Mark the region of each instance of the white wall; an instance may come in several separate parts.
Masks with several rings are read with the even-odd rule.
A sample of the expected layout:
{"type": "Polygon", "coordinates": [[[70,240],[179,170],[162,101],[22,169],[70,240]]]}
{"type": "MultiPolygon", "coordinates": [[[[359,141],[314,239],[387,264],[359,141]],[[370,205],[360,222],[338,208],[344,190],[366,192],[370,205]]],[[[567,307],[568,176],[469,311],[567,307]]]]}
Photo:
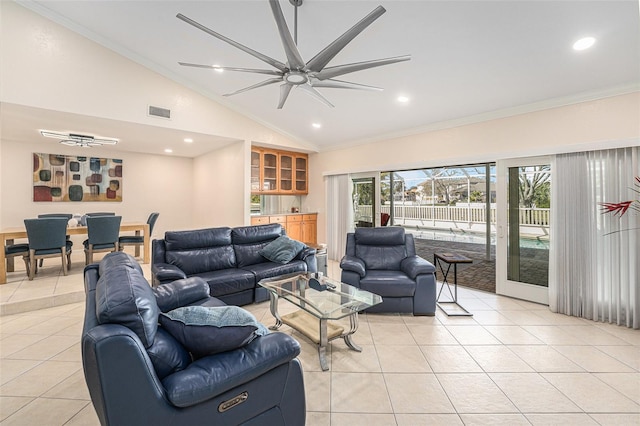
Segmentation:
{"type": "Polygon", "coordinates": [[[0,228],[23,225],[23,219],[36,217],[41,213],[83,213],[95,211],[113,211],[122,216],[124,221],[146,221],[150,213],[154,211],[161,212],[154,230],[154,237],[160,237],[164,235],[165,230],[184,228],[186,224],[191,224],[193,220],[194,193],[193,184],[193,163],[191,159],[117,152],[92,147],[90,153],[85,149],[62,146],[55,141],[51,143],[30,143],[1,140],[0,145],[0,208],[2,212],[0,228]],[[89,155],[110,158],[119,158],[123,160],[123,202],[33,202],[32,155],[35,152],[71,155],[89,155]]]}
{"type": "Polygon", "coordinates": [[[250,148],[250,141],[234,143],[211,153],[198,157],[194,162],[194,169],[193,180],[195,201],[193,228],[199,228],[225,226],[233,227],[248,224],[249,213],[247,204],[249,200],[249,184],[246,171],[248,162],[247,153],[250,148]]]}
{"type": "Polygon", "coordinates": [[[455,127],[384,141],[310,155],[310,191],[307,201],[309,208],[320,213],[318,220],[318,242],[326,242],[325,187],[324,176],[328,174],[355,172],[398,170],[425,167],[433,167],[493,161],[500,159],[539,155],[640,144],[640,92],[529,113],[468,125],[455,127]]]}

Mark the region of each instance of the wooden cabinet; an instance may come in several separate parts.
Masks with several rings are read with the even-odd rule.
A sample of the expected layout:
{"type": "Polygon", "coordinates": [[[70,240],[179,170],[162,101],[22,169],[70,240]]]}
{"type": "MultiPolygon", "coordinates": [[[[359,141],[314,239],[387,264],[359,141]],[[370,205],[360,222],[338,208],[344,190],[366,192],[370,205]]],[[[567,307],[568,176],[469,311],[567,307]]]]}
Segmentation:
{"type": "Polygon", "coordinates": [[[302,227],[302,219],[303,215],[298,214],[296,215],[288,215],[286,223],[286,230],[287,234],[290,238],[295,240],[302,241],[302,234],[303,236],[302,227]]]}
{"type": "Polygon", "coordinates": [[[317,244],[317,214],[303,214],[302,231],[302,241],[314,244],[317,244]]]}
{"type": "Polygon", "coordinates": [[[287,215],[287,224],[286,228],[287,234],[290,238],[303,242],[317,244],[317,214],[300,214],[298,215],[287,215]]]}
{"type": "Polygon", "coordinates": [[[281,215],[259,216],[255,216],[251,218],[251,225],[259,225],[273,223],[280,223],[285,229],[287,235],[292,239],[308,243],[317,244],[317,214],[313,213],[314,214],[293,214],[281,215]]]}
{"type": "Polygon", "coordinates": [[[251,155],[251,194],[277,194],[296,195],[308,193],[308,154],[257,148],[252,148],[251,155]]]}

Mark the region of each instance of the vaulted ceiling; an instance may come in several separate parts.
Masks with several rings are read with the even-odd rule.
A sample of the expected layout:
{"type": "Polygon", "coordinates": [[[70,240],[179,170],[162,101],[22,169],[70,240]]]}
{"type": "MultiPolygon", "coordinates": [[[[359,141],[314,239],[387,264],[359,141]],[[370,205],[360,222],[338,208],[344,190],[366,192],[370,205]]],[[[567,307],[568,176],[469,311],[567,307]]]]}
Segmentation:
{"type": "MultiPolygon", "coordinates": [[[[387,10],[338,54],[328,66],[410,54],[412,60],[339,76],[340,80],[385,88],[381,92],[326,88],[317,89],[335,106],[330,108],[298,89],[293,90],[282,110],[277,108],[281,85],[273,84],[228,97],[221,96],[271,78],[261,74],[182,67],[177,62],[185,62],[233,67],[272,69],[269,65],[176,18],[178,12],[231,39],[284,63],[286,58],[268,0],[202,1],[67,1],[50,0],[21,2],[27,7],[170,78],[320,150],[424,130],[449,123],[510,114],[637,90],[640,86],[640,33],[638,1],[503,1],[305,0],[298,9],[297,47],[306,62],[380,4],[387,10]],[[572,49],[573,42],[587,35],[597,39],[592,48],[582,51],[572,49]],[[405,96],[409,101],[400,103],[398,96],[405,96]]],[[[287,0],[279,1],[290,29],[294,30],[294,6],[287,0]]]]}

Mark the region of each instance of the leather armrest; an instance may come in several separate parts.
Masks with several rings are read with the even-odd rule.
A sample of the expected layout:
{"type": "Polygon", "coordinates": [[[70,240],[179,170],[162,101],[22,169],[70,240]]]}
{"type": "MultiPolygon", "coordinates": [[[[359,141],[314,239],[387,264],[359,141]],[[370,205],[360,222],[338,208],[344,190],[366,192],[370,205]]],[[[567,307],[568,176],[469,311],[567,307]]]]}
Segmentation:
{"type": "Polygon", "coordinates": [[[433,264],[418,256],[414,255],[415,256],[410,256],[402,260],[400,267],[403,272],[413,280],[415,280],[418,275],[422,274],[435,273],[435,268],[433,264]]]}
{"type": "Polygon", "coordinates": [[[205,401],[252,380],[295,358],[300,352],[300,345],[293,337],[277,332],[256,338],[250,343],[238,349],[204,357],[193,362],[185,369],[172,374],[165,378],[162,382],[167,392],[167,397],[172,404],[178,407],[188,407],[205,401]]]}
{"type": "Polygon", "coordinates": [[[187,278],[187,275],[179,268],[177,266],[165,263],[154,263],[152,266],[151,271],[157,281],[162,282],[172,281],[187,278]]]}
{"type": "Polygon", "coordinates": [[[316,253],[317,253],[316,249],[307,246],[297,255],[295,259],[303,260],[307,266],[307,272],[313,273],[317,272],[317,264],[316,253]]]}
{"type": "Polygon", "coordinates": [[[186,306],[192,303],[209,297],[209,286],[206,281],[199,277],[191,277],[189,278],[177,280],[170,283],[160,285],[153,289],[158,306],[162,312],[167,312],[180,307],[186,306]]]}
{"type": "Polygon", "coordinates": [[[316,250],[317,249],[306,246],[296,257],[296,259],[303,260],[310,256],[315,256],[316,252],[316,250]]]}
{"type": "Polygon", "coordinates": [[[360,259],[356,257],[347,255],[342,258],[340,265],[340,269],[350,271],[357,273],[362,279],[366,275],[366,271],[364,262],[360,259]]]}

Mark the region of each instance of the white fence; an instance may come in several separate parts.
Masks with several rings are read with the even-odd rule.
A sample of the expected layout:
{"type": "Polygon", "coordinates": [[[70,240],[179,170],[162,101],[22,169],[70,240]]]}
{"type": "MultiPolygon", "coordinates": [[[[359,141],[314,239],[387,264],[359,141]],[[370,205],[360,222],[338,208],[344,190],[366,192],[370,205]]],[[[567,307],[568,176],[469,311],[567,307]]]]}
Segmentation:
{"type": "MultiPolygon", "coordinates": [[[[408,225],[440,227],[447,223],[458,228],[466,224],[469,229],[474,225],[486,225],[486,208],[474,206],[444,206],[422,205],[412,205],[394,204],[394,225],[408,225]]],[[[550,209],[540,208],[520,208],[519,224],[539,228],[545,234],[548,230],[550,219],[550,209]]],[[[359,205],[357,217],[371,218],[372,213],[371,206],[359,205]]],[[[490,212],[490,223],[495,225],[496,219],[496,208],[492,205],[490,212]]],[[[390,214],[390,206],[386,205],[381,207],[381,213],[390,214]]]]}

